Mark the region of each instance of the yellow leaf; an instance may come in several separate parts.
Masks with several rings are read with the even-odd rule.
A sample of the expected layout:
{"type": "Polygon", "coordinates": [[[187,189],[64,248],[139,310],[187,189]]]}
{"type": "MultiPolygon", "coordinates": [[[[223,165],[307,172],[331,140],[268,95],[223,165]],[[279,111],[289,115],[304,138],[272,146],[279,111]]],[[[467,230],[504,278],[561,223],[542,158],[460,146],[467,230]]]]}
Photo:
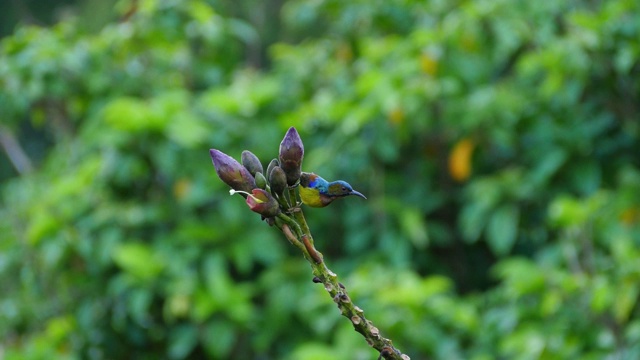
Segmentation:
{"type": "Polygon", "coordinates": [[[453,148],[449,156],[449,171],[452,178],[457,181],[464,181],[469,178],[472,169],[471,158],[473,151],[475,145],[472,140],[466,138],[457,142],[453,148]]]}
{"type": "Polygon", "coordinates": [[[633,208],[627,208],[619,216],[621,221],[626,225],[631,225],[639,221],[640,217],[640,210],[633,208]]]}
{"type": "Polygon", "coordinates": [[[353,53],[351,47],[348,43],[341,43],[336,50],[336,58],[341,61],[345,62],[349,62],[352,61],[353,57],[353,53]]]}
{"type": "Polygon", "coordinates": [[[479,48],[478,43],[476,36],[471,33],[467,33],[463,35],[461,41],[460,39],[461,46],[465,51],[473,53],[473,52],[477,52],[479,48]]]}
{"type": "Polygon", "coordinates": [[[179,180],[174,184],[173,189],[174,195],[177,199],[181,200],[185,198],[189,192],[191,187],[191,184],[189,180],[183,178],[179,180]]]}
{"type": "Polygon", "coordinates": [[[420,68],[423,72],[432,76],[436,75],[438,68],[439,62],[438,64],[438,59],[433,56],[429,55],[430,54],[422,53],[419,60],[420,68]]]}
{"type": "Polygon", "coordinates": [[[396,107],[388,113],[388,118],[390,122],[394,125],[397,125],[403,122],[405,118],[405,116],[404,112],[401,108],[397,107],[396,107]]]}

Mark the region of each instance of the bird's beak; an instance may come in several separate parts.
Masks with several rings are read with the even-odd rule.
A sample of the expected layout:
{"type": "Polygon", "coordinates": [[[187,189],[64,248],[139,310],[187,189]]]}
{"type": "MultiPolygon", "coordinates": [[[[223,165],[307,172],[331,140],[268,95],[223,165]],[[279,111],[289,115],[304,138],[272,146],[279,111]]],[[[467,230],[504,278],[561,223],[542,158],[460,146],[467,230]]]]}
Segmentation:
{"type": "Polygon", "coordinates": [[[350,193],[350,195],[355,195],[361,197],[365,199],[367,199],[363,194],[355,190],[352,190],[350,193]]]}

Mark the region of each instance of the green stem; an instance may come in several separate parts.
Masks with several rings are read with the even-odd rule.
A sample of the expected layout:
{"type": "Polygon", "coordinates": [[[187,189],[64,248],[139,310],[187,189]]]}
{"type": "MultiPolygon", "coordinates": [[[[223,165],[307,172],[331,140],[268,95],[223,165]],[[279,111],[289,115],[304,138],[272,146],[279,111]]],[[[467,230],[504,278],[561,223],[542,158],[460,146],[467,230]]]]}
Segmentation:
{"type": "Polygon", "coordinates": [[[281,207],[281,209],[288,209],[290,208],[290,204],[288,203],[284,194],[284,193],[280,194],[275,194],[274,196],[280,205],[281,207]]]}
{"type": "MultiPolygon", "coordinates": [[[[340,310],[342,315],[350,320],[355,330],[364,336],[368,344],[380,352],[380,357],[389,360],[409,360],[409,356],[403,354],[397,349],[393,345],[391,340],[381,336],[377,327],[375,327],[371,321],[365,318],[363,310],[354,304],[348,295],[345,286],[338,281],[338,276],[327,267],[320,254],[313,245],[313,238],[303,213],[301,209],[293,213],[294,220],[283,214],[281,218],[287,224],[283,227],[283,231],[288,238],[293,235],[291,231],[286,232],[290,226],[294,228],[297,236],[295,243],[297,247],[301,249],[305,257],[311,265],[313,275],[323,284],[325,289],[329,294],[340,310]]],[[[294,188],[289,188],[289,194],[292,202],[296,202],[296,194],[294,188]]],[[[294,242],[291,238],[290,242],[294,242]]]]}
{"type": "MultiPolygon", "coordinates": [[[[310,230],[303,213],[302,208],[301,208],[293,214],[296,221],[300,226],[302,229],[303,233],[308,235],[310,243],[314,244],[313,238],[311,234],[310,230]]],[[[296,193],[294,188],[290,188],[289,190],[289,194],[292,199],[297,202],[296,197],[296,193]]]]}
{"type": "Polygon", "coordinates": [[[277,217],[292,228],[293,228],[298,238],[301,238],[304,233],[303,232],[298,223],[292,219],[288,216],[281,212],[277,216],[277,217]]]}

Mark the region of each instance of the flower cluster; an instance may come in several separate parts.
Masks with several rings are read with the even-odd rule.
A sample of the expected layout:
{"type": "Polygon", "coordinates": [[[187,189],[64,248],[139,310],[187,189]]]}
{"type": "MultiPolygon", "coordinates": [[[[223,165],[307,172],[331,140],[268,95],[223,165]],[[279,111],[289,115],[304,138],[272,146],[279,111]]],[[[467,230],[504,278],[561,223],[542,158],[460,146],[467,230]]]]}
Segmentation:
{"type": "Polygon", "coordinates": [[[349,184],[341,180],[329,182],[312,173],[301,173],[301,167],[304,155],[303,144],[295,128],[291,127],[280,144],[278,157],[270,161],[265,172],[262,164],[258,157],[248,150],[242,152],[240,163],[231,157],[216,149],[209,150],[215,169],[221,180],[231,187],[230,194],[239,194],[246,198],[246,203],[252,211],[259,213],[268,224],[281,230],[289,242],[300,250],[311,265],[314,276],[314,282],[322,282],[325,289],[337,304],[341,314],[351,320],[355,330],[364,336],[368,344],[380,352],[380,358],[401,360],[410,358],[393,347],[391,340],[382,337],[371,321],[365,318],[361,309],[354,305],[343,284],[338,282],[337,275],[328,268],[321,253],[316,250],[312,236],[304,216],[298,205],[297,195],[293,188],[300,185],[298,192],[301,203],[318,207],[325,206],[336,198],[352,195],[365,196],[351,188],[349,184]]]}
{"type": "Polygon", "coordinates": [[[248,150],[243,151],[241,157],[242,164],[223,152],[215,149],[210,149],[210,153],[216,172],[220,179],[232,188],[231,194],[239,193],[246,197],[246,202],[250,209],[266,218],[272,218],[278,215],[282,210],[278,199],[283,199],[285,190],[290,186],[295,186],[300,179],[302,162],[304,154],[304,150],[301,138],[295,128],[291,126],[281,143],[278,159],[273,159],[267,168],[266,174],[258,157],[248,150]]]}

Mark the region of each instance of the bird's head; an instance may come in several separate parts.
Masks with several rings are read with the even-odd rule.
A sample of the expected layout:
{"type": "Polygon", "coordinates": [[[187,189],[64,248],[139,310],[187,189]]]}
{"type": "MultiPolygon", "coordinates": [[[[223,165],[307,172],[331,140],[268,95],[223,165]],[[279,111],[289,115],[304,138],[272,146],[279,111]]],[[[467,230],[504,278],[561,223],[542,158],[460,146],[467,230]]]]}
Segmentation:
{"type": "Polygon", "coordinates": [[[341,180],[330,182],[327,190],[326,195],[333,197],[342,197],[351,195],[355,195],[366,199],[366,197],[361,193],[353,189],[350,184],[346,182],[341,180]]]}

